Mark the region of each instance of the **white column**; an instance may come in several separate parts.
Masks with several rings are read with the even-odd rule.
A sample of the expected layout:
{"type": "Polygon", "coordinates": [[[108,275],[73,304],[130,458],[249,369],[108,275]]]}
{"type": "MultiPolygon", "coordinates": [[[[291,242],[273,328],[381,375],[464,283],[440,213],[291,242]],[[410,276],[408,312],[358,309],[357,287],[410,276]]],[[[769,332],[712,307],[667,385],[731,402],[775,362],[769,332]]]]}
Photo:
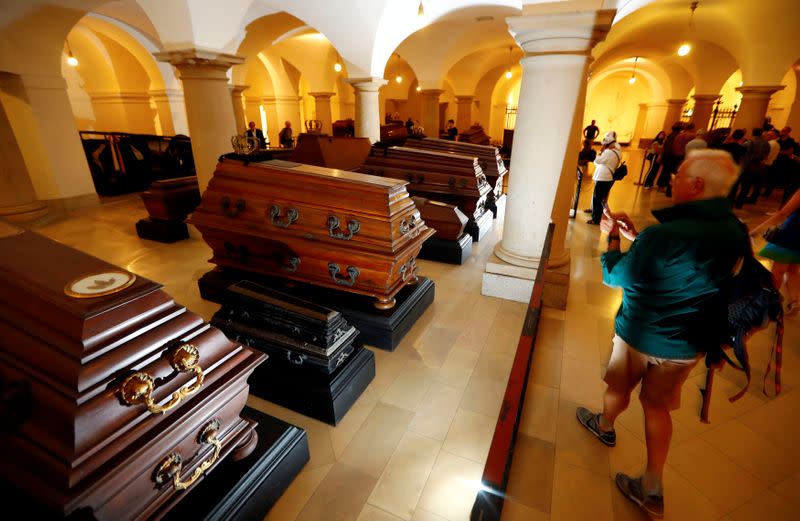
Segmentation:
{"type": "Polygon", "coordinates": [[[472,108],[475,96],[471,95],[456,95],[457,113],[456,126],[460,132],[464,132],[471,127],[473,121],[472,118],[472,108]]]}
{"type": "Polygon", "coordinates": [[[748,136],[752,134],[752,129],[762,127],[764,121],[771,96],[776,92],[785,88],[785,85],[765,86],[748,86],[735,88],[743,95],[732,128],[742,128],[746,129],[748,136]]]}
{"type": "MultiPolygon", "coordinates": [[[[243,91],[248,89],[249,85],[239,85],[231,84],[229,86],[236,125],[240,133],[244,131],[247,127],[249,122],[246,118],[245,115],[243,100],[242,95],[243,91]]],[[[257,128],[261,128],[260,118],[255,120],[257,128]]]]}
{"type": "Polygon", "coordinates": [[[376,77],[368,77],[366,78],[352,78],[345,80],[352,85],[355,91],[356,102],[355,113],[355,137],[368,137],[370,142],[374,143],[380,140],[380,127],[381,117],[379,103],[379,89],[389,82],[385,79],[376,77]]]}
{"type": "Polygon", "coordinates": [[[639,142],[643,135],[647,120],[648,114],[648,104],[640,102],[633,134],[630,141],[630,148],[639,147],[639,142]]]}
{"type": "Polygon", "coordinates": [[[672,125],[680,120],[682,113],[682,109],[686,102],[686,99],[679,98],[677,99],[666,99],[667,108],[663,126],[663,128],[669,135],[672,125]]]}
{"type": "Polygon", "coordinates": [[[315,100],[316,119],[322,122],[322,132],[327,134],[332,135],[332,126],[331,101],[331,97],[337,94],[334,92],[308,92],[315,100]]]}
{"type": "MultiPolygon", "coordinates": [[[[424,130],[425,135],[432,138],[439,138],[440,133],[439,108],[439,97],[444,91],[440,89],[424,89],[419,92],[421,99],[421,124],[424,130]]],[[[461,131],[467,130],[465,127],[461,131]]]]}
{"type": "Polygon", "coordinates": [[[183,86],[188,123],[191,134],[192,147],[200,191],[204,190],[213,174],[219,155],[232,151],[231,138],[238,130],[235,119],[226,72],[233,65],[244,62],[244,58],[212,51],[205,51],[192,49],[154,53],[158,60],[171,63],[178,69],[183,86]]]}
{"type": "Polygon", "coordinates": [[[21,91],[14,93],[14,100],[8,100],[12,107],[9,114],[14,130],[25,139],[18,140],[37,198],[57,207],[72,208],[97,204],[98,200],[68,98],[66,81],[60,76],[27,76],[21,76],[21,83],[9,87],[15,90],[21,87],[21,91]]]}
{"type": "Polygon", "coordinates": [[[505,262],[489,261],[484,274],[482,293],[489,295],[527,302],[544,244],[569,141],[587,64],[592,47],[606,35],[613,19],[614,11],[597,10],[516,17],[507,19],[510,31],[527,55],[521,60],[522,74],[514,143],[527,143],[531,146],[517,146],[513,148],[503,235],[495,250],[496,257],[505,262]]]}

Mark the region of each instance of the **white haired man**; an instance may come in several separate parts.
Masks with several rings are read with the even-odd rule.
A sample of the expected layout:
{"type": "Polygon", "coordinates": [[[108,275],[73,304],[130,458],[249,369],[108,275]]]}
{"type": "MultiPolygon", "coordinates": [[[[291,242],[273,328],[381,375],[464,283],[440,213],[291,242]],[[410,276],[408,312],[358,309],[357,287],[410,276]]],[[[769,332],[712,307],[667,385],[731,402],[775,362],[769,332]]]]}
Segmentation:
{"type": "Polygon", "coordinates": [[[727,310],[723,291],[739,258],[748,253],[747,230],[736,218],[726,197],[737,175],[737,168],[728,152],[717,150],[691,151],[672,179],[673,206],[652,212],[660,222],[638,233],[627,214],[604,213],[600,228],[608,234],[608,251],[601,257],[604,284],[624,289],[623,300],[616,317],[612,352],[604,379],[607,384],[602,413],[594,413],[583,407],[577,409],[578,421],[608,446],[616,445],[614,421],[628,406],[632,390],[641,382],[640,401],[644,410],[647,453],[647,465],[643,474],[636,479],[621,473],[616,475],[616,483],[625,495],[653,517],[663,517],[663,471],[672,434],[671,411],[679,408],[682,384],[708,348],[720,345],[727,310]],[[633,242],[626,254],[620,251],[620,234],[633,242]]]}

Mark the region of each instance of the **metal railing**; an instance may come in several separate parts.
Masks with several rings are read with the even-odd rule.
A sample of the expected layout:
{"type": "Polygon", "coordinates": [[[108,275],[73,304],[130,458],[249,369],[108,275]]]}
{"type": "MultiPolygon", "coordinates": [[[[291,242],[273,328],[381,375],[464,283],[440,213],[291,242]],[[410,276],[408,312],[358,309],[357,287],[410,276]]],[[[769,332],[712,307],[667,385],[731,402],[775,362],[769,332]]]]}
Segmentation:
{"type": "Polygon", "coordinates": [[[111,132],[80,131],[79,133],[97,193],[101,195],[117,195],[145,190],[155,180],[169,179],[196,175],[190,139],[187,135],[165,136],[111,132]]]}

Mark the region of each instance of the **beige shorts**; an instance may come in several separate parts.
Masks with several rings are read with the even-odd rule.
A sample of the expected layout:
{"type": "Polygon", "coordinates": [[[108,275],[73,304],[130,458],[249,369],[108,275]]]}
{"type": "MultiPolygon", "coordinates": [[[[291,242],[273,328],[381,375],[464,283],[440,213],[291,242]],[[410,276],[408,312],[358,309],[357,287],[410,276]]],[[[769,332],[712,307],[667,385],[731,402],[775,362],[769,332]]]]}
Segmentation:
{"type": "Polygon", "coordinates": [[[646,355],[636,350],[617,335],[613,340],[613,348],[604,379],[610,388],[619,392],[630,393],[641,380],[640,400],[644,405],[663,406],[671,411],[680,408],[681,388],[691,371],[703,356],[699,354],[695,359],[679,360],[673,360],[654,357],[646,355]]]}

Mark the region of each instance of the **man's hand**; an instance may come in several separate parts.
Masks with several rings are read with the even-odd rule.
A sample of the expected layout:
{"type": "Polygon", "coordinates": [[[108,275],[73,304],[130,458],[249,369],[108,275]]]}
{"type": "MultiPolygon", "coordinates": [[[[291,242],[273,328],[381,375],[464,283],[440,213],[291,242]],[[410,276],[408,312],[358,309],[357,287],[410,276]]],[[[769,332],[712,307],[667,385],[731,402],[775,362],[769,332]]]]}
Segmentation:
{"type": "Polygon", "coordinates": [[[616,228],[622,236],[632,241],[637,237],[638,233],[633,222],[627,214],[623,213],[612,213],[604,209],[603,218],[600,225],[602,230],[607,231],[603,224],[606,220],[611,222],[605,226],[611,226],[608,231],[608,233],[612,233],[616,228]]]}

